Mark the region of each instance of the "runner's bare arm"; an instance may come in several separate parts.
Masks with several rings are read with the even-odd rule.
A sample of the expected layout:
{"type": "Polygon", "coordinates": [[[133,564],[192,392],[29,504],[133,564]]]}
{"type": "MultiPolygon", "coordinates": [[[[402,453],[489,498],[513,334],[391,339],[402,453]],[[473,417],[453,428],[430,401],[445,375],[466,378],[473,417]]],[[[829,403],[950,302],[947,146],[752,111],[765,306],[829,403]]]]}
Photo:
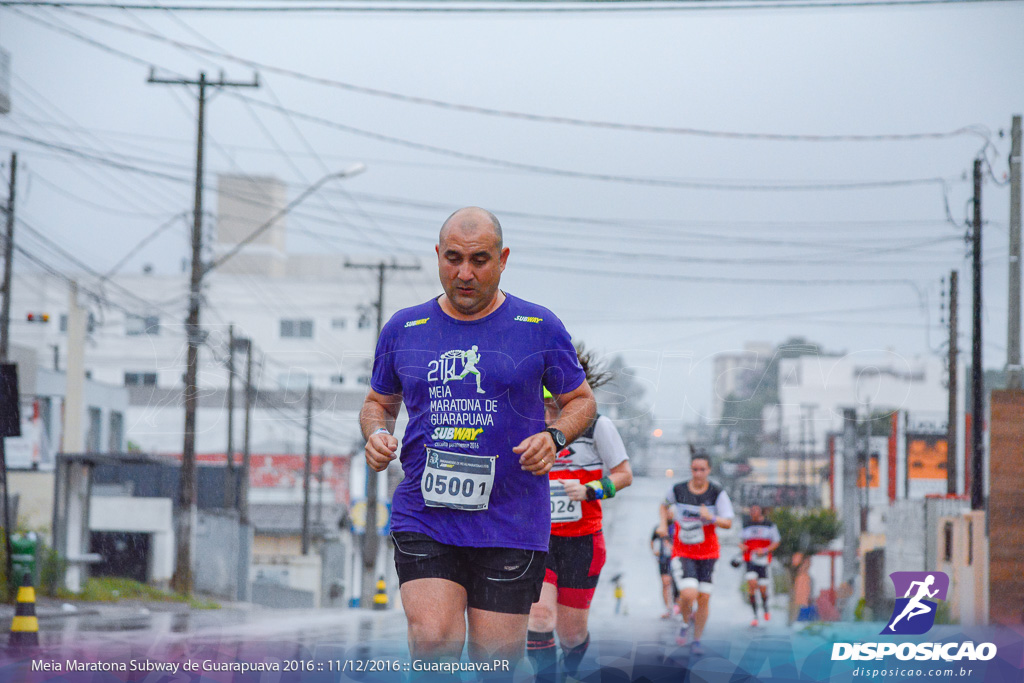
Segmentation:
{"type": "Polygon", "coordinates": [[[617,491],[630,486],[633,480],[633,473],[629,461],[625,461],[612,468],[608,476],[612,481],[617,491]]]}
{"type": "Polygon", "coordinates": [[[596,415],[596,401],[588,382],[583,382],[574,390],[565,394],[557,394],[553,396],[561,411],[559,417],[551,426],[559,429],[570,443],[586,430],[596,415]]]}
{"type": "MultiPolygon", "coordinates": [[[[554,395],[554,399],[561,409],[560,417],[550,426],[560,430],[570,442],[579,436],[589,425],[596,415],[596,402],[591,389],[585,381],[578,388],[568,393],[554,395]]],[[[553,440],[548,432],[539,432],[528,437],[513,448],[513,452],[519,455],[522,469],[531,472],[535,475],[546,475],[552,468],[556,455],[553,440]]]]}
{"type": "Polygon", "coordinates": [[[402,401],[402,394],[390,395],[381,394],[370,389],[360,413],[360,425],[363,435],[366,440],[365,455],[368,465],[378,472],[383,471],[395,457],[398,445],[397,439],[392,434],[402,401]],[[388,432],[374,433],[383,428],[388,432]]]}

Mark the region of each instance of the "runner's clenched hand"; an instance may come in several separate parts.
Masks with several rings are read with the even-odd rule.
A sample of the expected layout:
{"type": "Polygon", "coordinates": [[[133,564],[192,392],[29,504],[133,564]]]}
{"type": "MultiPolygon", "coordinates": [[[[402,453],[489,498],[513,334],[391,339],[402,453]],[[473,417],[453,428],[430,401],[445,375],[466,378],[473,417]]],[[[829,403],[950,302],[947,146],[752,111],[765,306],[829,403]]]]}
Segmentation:
{"type": "Polygon", "coordinates": [[[365,455],[367,463],[374,471],[379,472],[383,471],[388,467],[389,463],[397,457],[395,454],[398,447],[398,439],[389,433],[381,432],[380,433],[372,434],[368,440],[365,447],[365,455]]]}
{"type": "Polygon", "coordinates": [[[523,470],[528,471],[538,476],[548,474],[552,468],[555,461],[556,455],[554,444],[551,434],[545,431],[530,436],[525,439],[517,446],[513,448],[513,452],[520,455],[520,463],[523,470]]]}

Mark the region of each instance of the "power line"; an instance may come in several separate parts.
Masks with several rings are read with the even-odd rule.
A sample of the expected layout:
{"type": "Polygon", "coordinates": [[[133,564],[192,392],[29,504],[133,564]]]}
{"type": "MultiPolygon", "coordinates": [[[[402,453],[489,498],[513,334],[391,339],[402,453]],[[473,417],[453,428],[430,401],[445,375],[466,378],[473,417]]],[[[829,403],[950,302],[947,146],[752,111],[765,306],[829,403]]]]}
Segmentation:
{"type": "MultiPolygon", "coordinates": [[[[950,181],[940,177],[877,180],[871,181],[837,181],[821,183],[752,183],[741,181],[660,178],[579,171],[536,164],[526,163],[469,153],[371,131],[291,109],[278,104],[270,104],[233,92],[226,92],[230,97],[268,109],[356,135],[417,150],[503,168],[520,170],[545,175],[586,180],[678,189],[756,192],[784,191],[789,192],[812,191],[835,191],[889,189],[918,186],[939,185],[945,191],[950,181]]],[[[28,18],[121,56],[126,54],[69,29],[60,28],[41,20],[28,18]]],[[[127,57],[138,64],[144,61],[132,56],[127,57]]]]}
{"type": "Polygon", "coordinates": [[[545,115],[458,103],[426,97],[409,95],[309,74],[237,56],[215,45],[213,49],[183,42],[153,31],[145,31],[86,13],[65,8],[67,12],[93,22],[175,46],[181,49],[227,60],[252,68],[282,75],[315,84],[402,102],[488,116],[509,118],[535,122],[625,131],[740,140],[757,140],[781,142],[885,142],[947,139],[967,135],[974,135],[988,141],[988,131],[981,125],[964,126],[951,131],[914,133],[813,135],[724,131],[685,127],[636,124],[570,117],[545,115]]]}
{"type": "Polygon", "coordinates": [[[676,189],[758,192],[783,191],[789,192],[867,190],[935,185],[945,188],[949,181],[940,177],[876,180],[872,181],[840,181],[820,183],[793,183],[761,184],[742,181],[725,182],[696,179],[672,179],[579,171],[529,163],[519,162],[460,151],[367,130],[314,115],[267,103],[235,93],[227,93],[236,99],[247,100],[256,106],[289,113],[293,116],[328,127],[371,139],[408,148],[499,167],[529,171],[537,174],[594,181],[609,182],[676,189]]]}
{"type": "Polygon", "coordinates": [[[811,1],[773,2],[746,2],[739,0],[720,2],[708,2],[704,0],[677,0],[672,3],[643,4],[619,0],[603,0],[599,2],[568,1],[556,7],[537,3],[523,3],[519,6],[479,5],[444,6],[440,5],[427,6],[378,4],[306,4],[212,5],[182,4],[170,5],[135,3],[99,2],[66,2],[62,0],[0,0],[0,6],[15,6],[156,11],[250,13],[370,13],[417,14],[576,14],[742,10],[761,9],[821,9],[943,5],[969,5],[993,3],[1016,2],[1021,0],[859,0],[815,2],[811,1]]]}

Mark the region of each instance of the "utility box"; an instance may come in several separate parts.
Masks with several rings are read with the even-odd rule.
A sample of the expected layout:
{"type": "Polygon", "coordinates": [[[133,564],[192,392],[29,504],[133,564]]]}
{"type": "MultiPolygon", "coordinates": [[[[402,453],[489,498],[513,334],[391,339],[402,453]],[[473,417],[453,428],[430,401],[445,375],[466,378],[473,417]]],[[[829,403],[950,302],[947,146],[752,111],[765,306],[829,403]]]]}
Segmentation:
{"type": "Polygon", "coordinates": [[[12,534],[10,542],[11,546],[12,573],[13,585],[22,586],[25,578],[29,578],[29,583],[34,587],[39,585],[39,563],[38,559],[39,541],[36,532],[29,532],[25,534],[12,534]]]}

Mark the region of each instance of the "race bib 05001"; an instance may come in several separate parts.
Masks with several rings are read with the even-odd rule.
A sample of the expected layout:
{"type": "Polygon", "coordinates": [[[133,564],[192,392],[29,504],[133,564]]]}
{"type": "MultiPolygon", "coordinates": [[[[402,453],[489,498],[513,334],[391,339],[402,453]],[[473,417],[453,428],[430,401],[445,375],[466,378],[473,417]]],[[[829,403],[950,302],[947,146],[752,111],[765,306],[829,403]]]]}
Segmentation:
{"type": "Polygon", "coordinates": [[[462,510],[487,510],[494,479],[495,456],[485,456],[446,452],[426,447],[426,463],[421,480],[421,492],[426,505],[432,507],[445,507],[462,510]]]}

